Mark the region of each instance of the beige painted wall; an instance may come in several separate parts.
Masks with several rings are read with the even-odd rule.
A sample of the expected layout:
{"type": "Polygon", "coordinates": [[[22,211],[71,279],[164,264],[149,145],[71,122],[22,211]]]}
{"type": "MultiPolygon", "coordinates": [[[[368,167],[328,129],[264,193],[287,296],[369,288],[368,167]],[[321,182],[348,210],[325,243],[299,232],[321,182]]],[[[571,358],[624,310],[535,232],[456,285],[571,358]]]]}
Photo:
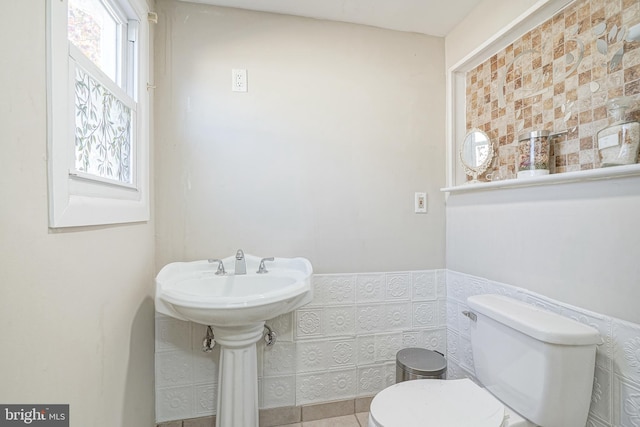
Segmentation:
{"type": "MultiPolygon", "coordinates": [[[[447,268],[518,286],[564,302],[640,324],[640,314],[637,303],[640,299],[638,280],[640,276],[640,231],[636,213],[640,211],[640,177],[618,180],[494,191],[463,195],[451,195],[447,201],[446,218],[447,223],[446,244],[447,268]]],[[[507,0],[484,0],[445,40],[448,67],[455,64],[502,27],[526,10],[531,1],[514,2],[507,0]],[[481,27],[468,24],[472,22],[483,22],[481,27]]]]}
{"type": "Polygon", "coordinates": [[[480,3],[445,37],[446,67],[448,69],[464,58],[476,48],[500,30],[505,27],[540,0],[485,0],[480,3]]]}
{"type": "Polygon", "coordinates": [[[437,268],[444,266],[444,196],[437,190],[444,185],[444,39],[347,24],[161,0],[157,7],[160,19],[156,41],[156,162],[157,262],[159,267],[171,261],[230,256],[239,248],[258,256],[304,256],[310,259],[317,273],[407,270],[437,268]],[[231,92],[231,69],[248,69],[248,93],[231,92]],[[429,214],[413,214],[413,198],[416,191],[428,192],[429,214]]]}
{"type": "Polygon", "coordinates": [[[111,427],[118,426],[147,427],[153,425],[153,305],[150,297],[153,287],[153,225],[142,224],[51,232],[48,225],[46,149],[45,22],[45,0],[5,0],[0,3],[0,102],[1,155],[0,194],[0,275],[0,403],[70,403],[72,427],[111,427]]]}

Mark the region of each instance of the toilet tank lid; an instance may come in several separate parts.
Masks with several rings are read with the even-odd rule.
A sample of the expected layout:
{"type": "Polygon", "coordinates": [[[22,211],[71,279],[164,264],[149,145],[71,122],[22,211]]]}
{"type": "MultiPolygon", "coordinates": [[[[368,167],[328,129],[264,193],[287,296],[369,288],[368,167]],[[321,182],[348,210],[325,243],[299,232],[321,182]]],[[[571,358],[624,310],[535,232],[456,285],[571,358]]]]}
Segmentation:
{"type": "Polygon", "coordinates": [[[569,318],[544,310],[532,305],[505,296],[485,294],[472,296],[467,299],[468,306],[475,312],[484,315],[543,342],[565,345],[592,345],[600,343],[600,335],[596,329],[569,318]]]}

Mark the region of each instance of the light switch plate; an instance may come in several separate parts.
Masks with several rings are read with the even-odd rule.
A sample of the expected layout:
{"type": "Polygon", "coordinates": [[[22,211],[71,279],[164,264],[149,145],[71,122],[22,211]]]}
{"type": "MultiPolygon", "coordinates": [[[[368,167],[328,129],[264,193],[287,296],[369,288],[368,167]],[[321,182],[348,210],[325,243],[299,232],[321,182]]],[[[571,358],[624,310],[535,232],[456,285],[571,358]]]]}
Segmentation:
{"type": "Polygon", "coordinates": [[[416,192],[414,198],[414,209],[415,213],[427,213],[427,194],[424,192],[416,192]]]}

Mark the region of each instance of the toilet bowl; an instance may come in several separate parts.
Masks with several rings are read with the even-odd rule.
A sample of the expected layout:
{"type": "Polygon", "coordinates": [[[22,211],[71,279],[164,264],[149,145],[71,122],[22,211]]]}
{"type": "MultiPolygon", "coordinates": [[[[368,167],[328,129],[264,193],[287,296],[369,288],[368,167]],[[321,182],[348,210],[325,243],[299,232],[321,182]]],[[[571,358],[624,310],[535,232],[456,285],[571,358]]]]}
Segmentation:
{"type": "Polygon", "coordinates": [[[474,376],[485,389],[468,379],[456,380],[420,379],[402,382],[382,390],[373,400],[370,407],[369,427],[584,427],[587,421],[594,377],[596,346],[600,341],[599,332],[587,325],[514,299],[498,295],[475,295],[467,299],[468,310],[461,311],[469,320],[474,376]]]}
{"type": "Polygon", "coordinates": [[[449,380],[425,379],[402,382],[387,388],[375,396],[370,407],[368,427],[514,427],[536,427],[504,405],[487,391],[468,379],[449,380]]]}

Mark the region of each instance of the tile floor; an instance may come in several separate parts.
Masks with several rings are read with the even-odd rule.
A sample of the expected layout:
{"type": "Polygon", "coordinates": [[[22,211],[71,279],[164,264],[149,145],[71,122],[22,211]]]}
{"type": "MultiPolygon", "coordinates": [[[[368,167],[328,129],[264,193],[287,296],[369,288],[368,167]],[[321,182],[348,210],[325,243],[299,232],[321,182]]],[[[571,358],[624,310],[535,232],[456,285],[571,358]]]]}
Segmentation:
{"type": "Polygon", "coordinates": [[[278,427],[367,427],[369,414],[368,413],[358,413],[354,415],[350,415],[331,418],[327,418],[318,420],[285,425],[278,427]]]}

